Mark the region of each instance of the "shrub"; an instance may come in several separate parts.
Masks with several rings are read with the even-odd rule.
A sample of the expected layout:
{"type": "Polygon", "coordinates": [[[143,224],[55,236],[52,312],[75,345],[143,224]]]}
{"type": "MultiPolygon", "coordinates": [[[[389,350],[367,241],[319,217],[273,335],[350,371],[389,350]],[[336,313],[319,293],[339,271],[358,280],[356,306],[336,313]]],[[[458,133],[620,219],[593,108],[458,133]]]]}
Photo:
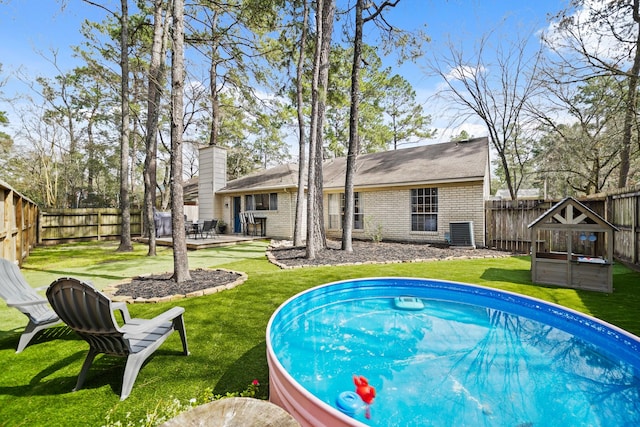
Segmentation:
{"type": "Polygon", "coordinates": [[[380,243],[383,239],[383,225],[375,221],[372,216],[368,216],[364,218],[365,231],[365,235],[369,238],[375,243],[380,243]]]}

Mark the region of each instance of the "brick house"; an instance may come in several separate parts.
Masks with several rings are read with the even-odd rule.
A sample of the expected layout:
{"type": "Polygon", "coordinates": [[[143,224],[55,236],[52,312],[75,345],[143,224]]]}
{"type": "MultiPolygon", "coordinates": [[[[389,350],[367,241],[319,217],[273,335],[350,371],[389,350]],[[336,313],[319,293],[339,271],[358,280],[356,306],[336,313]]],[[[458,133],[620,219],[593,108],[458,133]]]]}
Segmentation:
{"type": "MultiPolygon", "coordinates": [[[[369,239],[378,232],[383,240],[430,242],[444,242],[449,240],[450,223],[470,222],[475,245],[485,246],[485,228],[484,201],[490,197],[489,147],[487,138],[478,138],[465,141],[442,143],[362,155],[358,157],[354,185],[356,207],[353,235],[354,239],[369,239]]],[[[227,233],[241,232],[240,213],[247,211],[266,221],[266,236],[281,239],[292,239],[294,227],[298,164],[287,164],[260,171],[232,181],[226,182],[226,149],[214,145],[200,149],[200,175],[198,181],[199,218],[220,218],[228,224],[227,233]]],[[[346,158],[337,158],[324,161],[323,168],[324,219],[327,236],[340,238],[341,230],[346,158]]]]}

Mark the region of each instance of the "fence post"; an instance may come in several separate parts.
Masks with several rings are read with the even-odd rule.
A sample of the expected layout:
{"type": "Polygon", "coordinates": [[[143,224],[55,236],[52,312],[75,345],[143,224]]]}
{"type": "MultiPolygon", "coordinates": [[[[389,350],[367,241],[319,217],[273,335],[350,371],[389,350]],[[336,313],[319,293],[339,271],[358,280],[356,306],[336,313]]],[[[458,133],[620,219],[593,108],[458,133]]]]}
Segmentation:
{"type": "Polygon", "coordinates": [[[102,214],[103,213],[99,212],[97,214],[97,240],[99,241],[101,240],[102,230],[102,214]]]}

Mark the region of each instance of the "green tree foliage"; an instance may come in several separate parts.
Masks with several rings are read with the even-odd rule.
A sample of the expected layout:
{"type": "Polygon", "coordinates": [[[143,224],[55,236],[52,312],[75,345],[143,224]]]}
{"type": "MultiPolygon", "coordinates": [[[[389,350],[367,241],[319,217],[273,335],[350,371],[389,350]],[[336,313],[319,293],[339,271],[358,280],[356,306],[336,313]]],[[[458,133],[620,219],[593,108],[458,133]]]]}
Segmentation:
{"type": "Polygon", "coordinates": [[[48,207],[67,207],[112,206],[117,199],[114,195],[118,167],[114,162],[114,151],[110,141],[113,136],[109,123],[112,116],[108,113],[113,106],[102,76],[85,67],[78,67],[68,72],[63,72],[52,78],[40,76],[35,78],[32,87],[44,102],[41,109],[31,107],[21,112],[20,146],[14,149],[14,158],[21,164],[20,160],[37,161],[31,168],[36,176],[42,172],[42,179],[30,179],[21,182],[24,187],[17,187],[21,177],[14,176],[13,184],[30,197],[48,207]],[[50,174],[55,170],[55,180],[50,174]]]}
{"type": "Polygon", "coordinates": [[[393,138],[393,148],[397,149],[400,144],[414,141],[418,138],[427,139],[435,137],[435,132],[429,128],[431,121],[431,117],[424,112],[423,106],[416,101],[416,93],[409,82],[400,75],[396,74],[389,78],[386,87],[386,97],[383,99],[382,106],[385,112],[389,117],[389,124],[393,138]]]}
{"type": "MultiPolygon", "coordinates": [[[[408,81],[400,75],[393,74],[390,67],[382,68],[382,60],[372,46],[363,45],[363,61],[366,65],[360,71],[360,105],[358,117],[360,145],[360,153],[368,153],[388,150],[404,143],[434,137],[434,132],[428,128],[432,120],[417,101],[415,92],[408,81]]],[[[327,119],[325,127],[326,150],[333,156],[338,157],[346,155],[349,127],[348,128],[350,101],[349,93],[350,87],[351,61],[354,49],[335,46],[331,53],[331,65],[327,111],[327,119]]]]}

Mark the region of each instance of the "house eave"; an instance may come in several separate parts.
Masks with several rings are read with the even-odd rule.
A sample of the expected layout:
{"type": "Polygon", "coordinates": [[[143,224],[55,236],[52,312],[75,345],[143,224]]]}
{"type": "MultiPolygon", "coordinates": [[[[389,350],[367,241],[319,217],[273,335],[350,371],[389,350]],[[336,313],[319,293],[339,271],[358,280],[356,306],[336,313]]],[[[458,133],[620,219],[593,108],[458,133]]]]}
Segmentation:
{"type": "MultiPolygon", "coordinates": [[[[469,177],[448,179],[409,181],[393,183],[375,184],[354,184],[354,189],[359,190],[370,190],[384,188],[397,188],[406,187],[429,186],[434,186],[446,184],[473,183],[482,183],[484,180],[484,176],[477,176],[473,177],[469,177]]],[[[336,191],[344,191],[344,185],[339,186],[323,187],[323,191],[335,192],[336,191]]]]}
{"type": "Polygon", "coordinates": [[[274,192],[282,191],[286,192],[290,190],[297,191],[297,185],[287,185],[283,186],[281,185],[279,186],[270,186],[254,187],[250,187],[231,189],[221,189],[216,192],[216,194],[236,194],[240,193],[245,194],[251,192],[274,192]]]}

